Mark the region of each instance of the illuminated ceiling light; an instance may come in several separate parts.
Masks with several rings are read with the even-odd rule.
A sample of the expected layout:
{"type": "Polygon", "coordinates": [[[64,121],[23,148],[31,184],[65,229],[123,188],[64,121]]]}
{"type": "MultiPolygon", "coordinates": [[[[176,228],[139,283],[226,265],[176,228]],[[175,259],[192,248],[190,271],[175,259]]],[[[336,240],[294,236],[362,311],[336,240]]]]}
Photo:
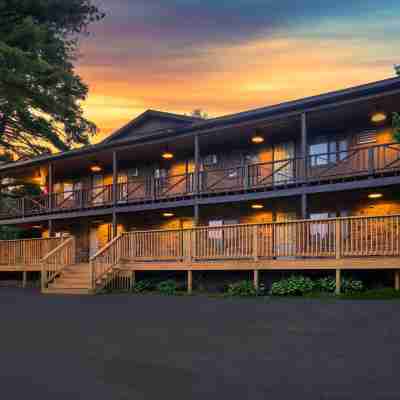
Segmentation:
{"type": "Polygon", "coordinates": [[[40,225],[35,225],[31,227],[34,229],[42,229],[42,226],[40,225]]]}
{"type": "Polygon", "coordinates": [[[93,164],[92,166],[91,164],[90,170],[95,173],[97,173],[102,171],[102,167],[98,164],[93,164]]]}
{"type": "Polygon", "coordinates": [[[251,207],[253,209],[263,209],[264,207],[264,205],[260,204],[252,204],[251,207]]]}
{"type": "Polygon", "coordinates": [[[163,158],[167,160],[173,159],[174,158],[174,154],[173,153],[169,151],[166,151],[162,153],[162,158],[163,158]]]}
{"type": "Polygon", "coordinates": [[[372,114],[371,118],[371,122],[376,123],[378,123],[386,121],[387,117],[387,114],[384,112],[376,112],[372,114]]]}
{"type": "Polygon", "coordinates": [[[367,196],[371,199],[375,199],[382,198],[383,196],[383,194],[381,193],[372,193],[367,196]]]}
{"type": "Polygon", "coordinates": [[[251,138],[252,143],[256,144],[260,144],[264,142],[264,138],[260,135],[256,135],[251,138]]]}
{"type": "Polygon", "coordinates": [[[163,216],[167,218],[174,217],[175,214],[170,212],[165,212],[164,211],[163,216]]]}

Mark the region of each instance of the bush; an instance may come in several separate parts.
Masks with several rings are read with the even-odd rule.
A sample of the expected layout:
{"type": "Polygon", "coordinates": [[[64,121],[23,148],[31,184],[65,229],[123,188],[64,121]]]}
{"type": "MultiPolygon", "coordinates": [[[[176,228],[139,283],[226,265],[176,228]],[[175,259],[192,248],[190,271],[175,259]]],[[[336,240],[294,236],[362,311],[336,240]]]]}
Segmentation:
{"type": "Polygon", "coordinates": [[[253,282],[249,280],[245,280],[235,283],[233,283],[229,284],[226,293],[230,296],[249,297],[256,296],[262,293],[263,292],[263,288],[262,287],[257,291],[254,287],[253,282]]]}
{"type": "Polygon", "coordinates": [[[342,292],[346,294],[360,293],[364,289],[362,281],[358,280],[348,279],[342,279],[342,292]]]}
{"type": "Polygon", "coordinates": [[[141,293],[149,290],[152,288],[152,284],[151,281],[147,280],[141,280],[137,282],[136,282],[133,287],[133,292],[136,293],[141,293]]]}
{"type": "Polygon", "coordinates": [[[336,288],[336,281],[334,278],[326,277],[325,278],[321,278],[316,280],[314,283],[314,290],[321,292],[332,293],[334,293],[336,288]]]}
{"type": "Polygon", "coordinates": [[[313,281],[309,278],[301,276],[293,276],[273,283],[271,289],[271,294],[278,296],[301,296],[305,294],[313,291],[314,285],[313,281]]]}
{"type": "Polygon", "coordinates": [[[177,290],[177,285],[175,281],[171,280],[167,280],[159,283],[157,286],[158,291],[162,294],[167,295],[175,295],[177,290]]]}
{"type": "MultiPolygon", "coordinates": [[[[321,278],[313,281],[309,278],[301,276],[293,276],[273,283],[271,290],[271,295],[282,296],[301,296],[313,292],[330,293],[334,293],[336,288],[336,279],[329,277],[321,278]]],[[[347,278],[343,278],[341,282],[341,291],[346,294],[359,293],[364,289],[362,281],[347,278]]]]}

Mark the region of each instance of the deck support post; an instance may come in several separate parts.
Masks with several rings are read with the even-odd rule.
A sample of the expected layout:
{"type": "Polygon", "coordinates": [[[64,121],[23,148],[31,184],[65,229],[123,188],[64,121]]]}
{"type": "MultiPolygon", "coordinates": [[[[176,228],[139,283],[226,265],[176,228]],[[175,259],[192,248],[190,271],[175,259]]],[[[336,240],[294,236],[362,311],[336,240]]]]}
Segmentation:
{"type": "Polygon", "coordinates": [[[340,269],[336,269],[336,284],[335,291],[336,295],[339,295],[341,292],[341,271],[340,269]]]}
{"type": "Polygon", "coordinates": [[[22,287],[25,288],[26,288],[27,284],[27,271],[23,271],[22,276],[22,287]]]}
{"type": "Polygon", "coordinates": [[[253,273],[253,281],[254,289],[258,291],[259,287],[259,272],[258,270],[254,270],[253,273]]]}
{"type": "Polygon", "coordinates": [[[395,273],[394,279],[395,277],[395,290],[398,291],[400,290],[400,270],[395,270],[394,275],[395,273]]]}
{"type": "Polygon", "coordinates": [[[188,270],[187,273],[187,292],[188,294],[192,294],[193,284],[193,274],[192,270],[188,270]]]}

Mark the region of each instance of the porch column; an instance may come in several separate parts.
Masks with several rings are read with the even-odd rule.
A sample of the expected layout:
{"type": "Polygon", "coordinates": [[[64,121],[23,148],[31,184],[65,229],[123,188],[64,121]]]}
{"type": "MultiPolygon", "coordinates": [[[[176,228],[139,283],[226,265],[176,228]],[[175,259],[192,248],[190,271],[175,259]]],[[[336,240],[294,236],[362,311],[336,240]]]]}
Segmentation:
{"type": "Polygon", "coordinates": [[[398,291],[400,290],[400,270],[395,270],[394,275],[395,273],[394,279],[395,277],[395,290],[398,291]]]}
{"type": "Polygon", "coordinates": [[[27,284],[27,271],[23,271],[22,282],[22,287],[25,288],[26,288],[27,284]]]}
{"type": "Polygon", "coordinates": [[[303,178],[306,182],[307,181],[308,173],[308,142],[307,121],[307,117],[306,113],[302,113],[301,118],[301,156],[303,159],[303,167],[304,169],[303,174],[303,178]]]}
{"type": "Polygon", "coordinates": [[[199,224],[199,205],[197,201],[197,198],[200,192],[200,151],[199,136],[195,134],[194,143],[194,191],[195,197],[194,202],[195,200],[194,211],[194,226],[198,226],[199,224]]]}
{"type": "Polygon", "coordinates": [[[339,295],[341,292],[341,271],[340,269],[336,269],[336,284],[335,291],[336,295],[339,295]]]}
{"type": "Polygon", "coordinates": [[[53,175],[54,171],[53,164],[51,163],[49,163],[48,168],[48,184],[49,202],[49,209],[52,210],[53,208],[53,194],[54,186],[53,179],[54,179],[53,175]]]}
{"type": "Polygon", "coordinates": [[[115,151],[113,151],[113,177],[112,196],[112,201],[114,205],[114,207],[117,203],[117,199],[118,179],[118,163],[117,152],[115,151]]]}
{"type": "Polygon", "coordinates": [[[49,237],[54,237],[54,225],[52,220],[48,220],[48,225],[49,237]]]}
{"type": "Polygon", "coordinates": [[[114,239],[118,234],[118,229],[117,231],[118,225],[118,221],[117,214],[114,210],[112,216],[112,238],[114,239]]]}
{"type": "Polygon", "coordinates": [[[308,217],[308,201],[307,194],[303,193],[301,196],[301,218],[303,219],[307,219],[308,217]]]}

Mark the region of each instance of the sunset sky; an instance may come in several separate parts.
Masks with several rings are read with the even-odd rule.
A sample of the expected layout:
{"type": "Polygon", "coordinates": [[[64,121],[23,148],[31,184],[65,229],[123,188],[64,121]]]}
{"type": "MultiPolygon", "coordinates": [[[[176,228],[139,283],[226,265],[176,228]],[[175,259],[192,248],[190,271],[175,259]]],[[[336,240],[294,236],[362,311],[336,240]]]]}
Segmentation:
{"type": "Polygon", "coordinates": [[[97,0],[107,15],[103,21],[91,27],[92,35],[81,42],[81,57],[76,70],[90,86],[90,95],[84,106],[87,117],[96,123],[100,129],[96,142],[149,108],[180,113],[188,113],[197,108],[203,109],[212,117],[259,107],[386,78],[394,75],[393,64],[400,63],[400,0],[229,0],[97,0]]]}

